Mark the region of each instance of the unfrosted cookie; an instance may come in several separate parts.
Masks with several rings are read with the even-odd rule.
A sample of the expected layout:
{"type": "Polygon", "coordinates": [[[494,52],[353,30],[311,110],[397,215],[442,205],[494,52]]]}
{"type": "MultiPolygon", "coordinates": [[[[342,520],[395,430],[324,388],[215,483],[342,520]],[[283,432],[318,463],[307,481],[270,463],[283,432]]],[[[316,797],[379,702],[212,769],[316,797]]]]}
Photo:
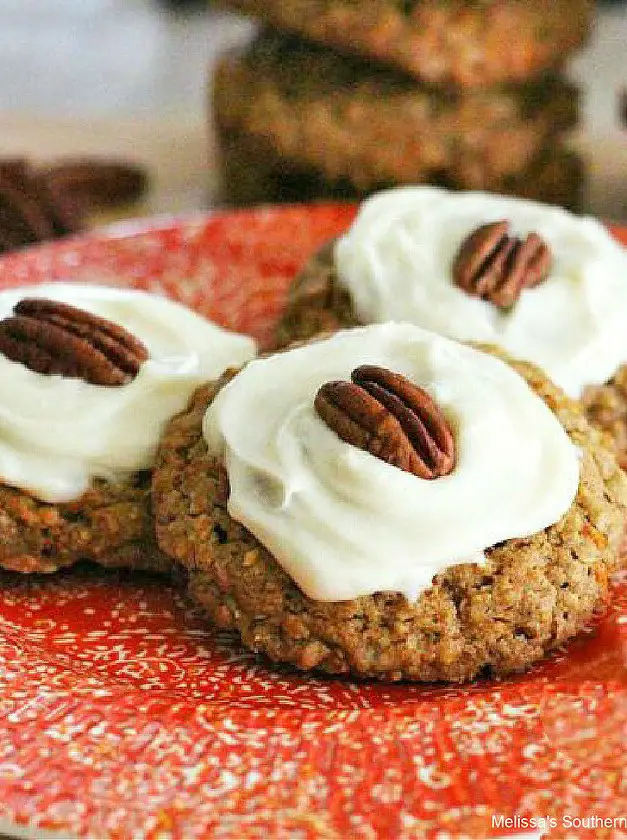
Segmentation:
{"type": "Polygon", "coordinates": [[[221,0],[223,5],[259,19],[279,29],[298,33],[311,40],[326,44],[348,53],[354,53],[392,65],[429,84],[467,88],[499,85],[508,82],[522,82],[547,70],[562,66],[569,53],[584,42],[590,30],[594,6],[589,0],[558,0],[548,3],[537,0],[488,0],[478,3],[460,0],[413,0],[409,3],[392,0],[260,0],[221,0]]]}
{"type": "Polygon", "coordinates": [[[215,70],[213,93],[213,117],[225,160],[227,196],[228,200],[273,200],[272,178],[287,191],[290,181],[301,177],[302,194],[290,196],[299,200],[331,193],[364,194],[386,185],[433,182],[459,188],[517,191],[550,199],[549,181],[558,202],[559,183],[570,179],[566,167],[543,176],[544,157],[552,161],[566,131],[576,124],[578,108],[577,90],[555,76],[525,86],[474,91],[463,95],[425,88],[402,74],[274,33],[264,33],[241,55],[225,56],[215,70]]]}
{"type": "Polygon", "coordinates": [[[231,364],[240,364],[255,354],[253,340],[225,332],[176,302],[142,292],[102,287],[58,283],[0,291],[0,378],[3,384],[0,405],[0,567],[22,572],[51,572],[80,560],[91,560],[105,566],[123,566],[161,571],[170,568],[170,561],[157,549],[150,507],[151,470],[158,439],[165,422],[185,405],[193,390],[209,377],[218,375],[231,364]]]}
{"type": "MultiPolygon", "coordinates": [[[[362,199],[377,190],[397,185],[392,182],[378,182],[366,189],[359,189],[346,178],[330,179],[314,168],[296,165],[280,156],[270,142],[238,132],[221,131],[219,135],[221,163],[222,199],[229,204],[245,206],[263,203],[300,203],[308,201],[362,199]]],[[[582,211],[585,182],[585,169],[582,158],[559,144],[554,148],[544,151],[522,172],[504,178],[493,186],[493,190],[501,194],[523,197],[561,206],[575,212],[582,211]]],[[[429,183],[455,187],[442,174],[429,178],[429,183]]]]}
{"type": "Polygon", "coordinates": [[[219,627],[237,630],[246,645],[282,663],[374,678],[463,681],[484,673],[500,674],[523,669],[579,631],[603,605],[609,572],[616,566],[627,501],[626,480],[599,432],[589,426],[579,408],[530,364],[501,361],[407,325],[385,325],[342,333],[269,359],[289,358],[289,377],[278,367],[287,391],[298,390],[295,402],[276,389],[275,368],[255,361],[233,379],[229,375],[198,390],[186,410],[170,422],[161,444],[153,485],[158,541],[165,552],[188,569],[190,595],[219,627]],[[417,377],[441,405],[454,430],[458,459],[452,473],[428,482],[407,473],[350,444],[323,425],[311,407],[317,387],[330,378],[347,378],[355,361],[384,364],[408,375],[417,356],[434,364],[437,375],[417,377]],[[266,426],[266,409],[257,401],[253,426],[243,409],[256,396],[255,378],[275,395],[269,410],[281,430],[266,426]],[[426,342],[430,349],[423,357],[412,343],[426,342]],[[305,354],[297,376],[294,354],[305,354]],[[470,417],[481,407],[482,421],[476,425],[470,417]],[[533,516],[523,524],[519,516],[533,508],[533,516]],[[526,444],[515,445],[520,432],[526,444]]]}

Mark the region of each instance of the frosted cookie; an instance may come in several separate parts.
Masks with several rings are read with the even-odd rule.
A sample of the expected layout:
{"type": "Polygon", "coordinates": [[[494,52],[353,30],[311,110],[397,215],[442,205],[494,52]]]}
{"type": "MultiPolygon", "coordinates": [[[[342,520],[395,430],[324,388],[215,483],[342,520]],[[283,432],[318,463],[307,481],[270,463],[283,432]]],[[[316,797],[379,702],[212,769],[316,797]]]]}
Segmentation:
{"type": "Polygon", "coordinates": [[[316,332],[354,324],[403,319],[459,340],[484,342],[500,346],[511,355],[538,364],[554,382],[574,398],[582,398],[591,418],[611,432],[623,463],[627,457],[627,392],[625,388],[627,353],[627,253],[600,222],[539,203],[478,193],[451,193],[441,189],[418,187],[385,191],[363,203],[358,216],[346,234],[315,256],[292,286],[287,309],[279,329],[279,344],[310,337],[316,332]],[[507,248],[519,248],[530,234],[538,235],[550,253],[545,275],[531,287],[515,278],[507,248]],[[474,237],[476,259],[474,290],[458,278],[460,260],[468,262],[474,237]],[[492,293],[507,280],[516,287],[514,297],[503,306],[492,293]],[[491,241],[477,242],[477,232],[497,223],[491,241]]]}
{"type": "Polygon", "coordinates": [[[501,359],[410,325],[392,323],[351,330],[255,362],[198,390],[187,409],[168,425],[159,450],[153,493],[158,541],[163,551],[188,569],[190,593],[219,627],[236,629],[248,647],[295,666],[385,679],[466,680],[486,672],[497,674],[523,669],[579,631],[604,602],[609,572],[615,567],[624,525],[627,481],[599,432],[588,425],[579,408],[533,366],[501,359]]]}
{"type": "Polygon", "coordinates": [[[314,0],[221,0],[222,5],[255,17],[277,29],[292,32],[347,53],[356,53],[366,58],[395,66],[427,84],[468,89],[524,81],[549,69],[560,67],[571,52],[583,44],[590,31],[595,5],[589,0],[553,0],[552,4],[537,0],[487,0],[478,4],[464,0],[412,0],[405,2],[390,0],[314,0]]]}
{"type": "Polygon", "coordinates": [[[240,365],[256,354],[252,339],[227,332],[173,301],[143,292],[93,286],[58,283],[0,291],[0,379],[3,388],[0,403],[0,567],[23,572],[50,572],[84,558],[108,566],[161,569],[171,565],[156,547],[150,507],[150,479],[158,439],[167,420],[183,408],[198,385],[233,365],[240,365]]]}

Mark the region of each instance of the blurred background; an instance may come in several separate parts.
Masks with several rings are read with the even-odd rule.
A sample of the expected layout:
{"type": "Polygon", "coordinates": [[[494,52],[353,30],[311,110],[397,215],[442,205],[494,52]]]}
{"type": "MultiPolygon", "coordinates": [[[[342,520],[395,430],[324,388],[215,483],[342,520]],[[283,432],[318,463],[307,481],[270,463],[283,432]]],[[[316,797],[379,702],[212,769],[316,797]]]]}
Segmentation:
{"type": "MultiPolygon", "coordinates": [[[[216,9],[211,3],[158,0],[0,0],[0,120],[0,155],[28,155],[37,161],[67,154],[107,154],[129,156],[145,164],[151,172],[152,188],[137,212],[178,212],[211,206],[222,200],[208,92],[217,55],[249,41],[256,25],[240,16],[216,9]]],[[[627,130],[621,122],[621,93],[627,89],[627,3],[609,2],[598,4],[594,32],[586,48],[568,61],[567,73],[583,90],[582,121],[572,141],[588,163],[590,176],[585,209],[608,217],[627,220],[627,130]]]]}
{"type": "Polygon", "coordinates": [[[5,83],[0,90],[0,108],[52,117],[63,116],[92,117],[203,116],[205,107],[205,87],[207,68],[220,50],[247,40],[254,26],[241,18],[211,9],[210,2],[153,0],[0,0],[0,69],[5,83]]]}

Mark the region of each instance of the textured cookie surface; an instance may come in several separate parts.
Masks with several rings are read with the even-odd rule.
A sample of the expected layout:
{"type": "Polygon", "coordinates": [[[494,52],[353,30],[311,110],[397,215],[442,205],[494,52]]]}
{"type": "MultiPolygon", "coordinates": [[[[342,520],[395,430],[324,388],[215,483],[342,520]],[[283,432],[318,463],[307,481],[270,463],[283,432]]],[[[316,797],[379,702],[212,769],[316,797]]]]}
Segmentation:
{"type": "Polygon", "coordinates": [[[473,3],[463,0],[414,0],[405,3],[394,0],[246,0],[221,0],[222,5],[260,19],[279,29],[299,33],[309,39],[397,66],[410,74],[431,84],[475,87],[524,80],[563,63],[568,54],[584,42],[590,29],[594,6],[590,0],[558,0],[548,3],[537,0],[485,0],[473,3]]]}
{"type": "MultiPolygon", "coordinates": [[[[381,182],[367,188],[358,188],[346,178],[330,179],[314,168],[296,165],[280,156],[269,142],[239,132],[223,131],[219,133],[222,166],[222,191],[224,201],[229,204],[246,206],[262,203],[300,203],[304,201],[331,200],[360,200],[379,190],[400,185],[393,181],[381,182]]],[[[503,178],[491,191],[557,205],[575,212],[582,212],[585,179],[583,162],[577,155],[558,145],[554,149],[544,152],[522,172],[503,178]]],[[[428,179],[429,183],[438,186],[456,188],[440,174],[428,179]]]]}
{"type": "Polygon", "coordinates": [[[277,660],[298,666],[386,679],[444,680],[463,681],[485,672],[498,674],[523,669],[579,631],[604,602],[608,576],[617,563],[627,502],[627,480],[603,442],[603,435],[589,426],[580,410],[531,365],[512,363],[551,408],[582,453],[579,492],[569,511],[554,525],[528,538],[507,541],[489,550],[487,565],[455,565],[435,577],[432,586],[413,604],[396,593],[380,593],[343,602],[321,602],[306,597],[253,535],[227,514],[228,480],[222,461],[209,455],[201,432],[203,413],[227,378],[197,390],[187,411],[172,419],[163,439],[152,486],[158,537],[161,549],[188,568],[190,593],[219,627],[237,629],[246,645],[277,660]]]}
{"type": "Polygon", "coordinates": [[[585,390],[582,399],[589,420],[607,432],[613,444],[616,456],[623,469],[627,470],[627,363],[622,365],[608,382],[600,386],[591,386],[585,390]]]}
{"type": "Polygon", "coordinates": [[[160,572],[170,570],[172,563],[157,549],[150,506],[150,473],[138,473],[133,481],[126,484],[111,485],[101,482],[74,502],[59,504],[44,503],[12,487],[0,484],[0,567],[19,572],[52,572],[81,560],[90,560],[107,567],[122,567],[160,572]]]}
{"type": "MultiPolygon", "coordinates": [[[[226,159],[227,180],[232,181],[235,168],[245,169],[246,150],[252,185],[273,169],[296,178],[299,172],[319,178],[337,190],[359,194],[396,183],[438,182],[455,188],[507,190],[510,181],[529,182],[529,169],[577,121],[577,92],[566,83],[552,76],[530,86],[476,92],[462,96],[429,90],[405,76],[274,34],[267,34],[257,39],[244,55],[225,57],[216,70],[213,93],[214,118],[226,159]],[[239,163],[231,157],[239,149],[239,163]]],[[[309,198],[306,191],[296,198],[309,198]]],[[[270,201],[276,196],[259,196],[270,201]]]]}

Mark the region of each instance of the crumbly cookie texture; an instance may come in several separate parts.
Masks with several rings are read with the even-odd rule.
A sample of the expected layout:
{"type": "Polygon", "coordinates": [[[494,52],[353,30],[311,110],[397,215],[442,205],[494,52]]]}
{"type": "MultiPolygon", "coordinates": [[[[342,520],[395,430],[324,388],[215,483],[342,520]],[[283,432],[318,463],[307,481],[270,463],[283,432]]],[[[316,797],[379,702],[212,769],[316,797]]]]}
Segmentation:
{"type": "Polygon", "coordinates": [[[441,181],[457,189],[505,189],[508,181],[528,170],[543,151],[554,148],[577,120],[578,94],[575,88],[558,77],[547,77],[530,85],[475,91],[461,96],[424,87],[402,74],[274,33],[264,33],[241,55],[226,55],[216,68],[213,87],[213,111],[215,124],[228,154],[236,136],[248,137],[252,145],[259,144],[258,161],[267,163],[266,147],[288,167],[313,171],[330,183],[343,181],[362,193],[385,184],[441,181]]]}
{"type": "Polygon", "coordinates": [[[627,363],[621,366],[606,384],[598,386],[591,386],[586,389],[582,397],[582,402],[589,420],[604,430],[610,438],[618,461],[622,468],[627,470],[627,363]]]}
{"type": "MultiPolygon", "coordinates": [[[[312,257],[291,286],[285,311],[277,329],[274,346],[277,350],[295,341],[305,341],[322,332],[331,332],[340,328],[359,325],[348,292],[339,285],[333,262],[333,242],[330,242],[312,257]]],[[[627,470],[627,363],[620,366],[612,378],[604,385],[586,387],[581,400],[588,420],[607,434],[607,439],[621,467],[627,470]]]]}
{"type": "Polygon", "coordinates": [[[603,604],[608,589],[608,576],[617,565],[627,506],[627,480],[604,441],[603,433],[589,426],[580,409],[534,367],[525,363],[509,362],[550,407],[582,453],[579,491],[570,509],[557,523],[531,537],[506,541],[489,550],[486,566],[471,564],[453,566],[435,577],[432,585],[413,604],[400,594],[384,592],[343,602],[320,602],[306,597],[253,535],[227,514],[228,478],[222,461],[208,454],[201,427],[205,409],[233,373],[196,391],[187,410],[171,421],[162,440],[153,482],[153,496],[158,540],[163,551],[188,569],[190,594],[218,627],[238,630],[245,645],[274,659],[300,668],[386,679],[465,681],[483,673],[500,674],[524,669],[582,629],[603,604]]]}
{"type": "Polygon", "coordinates": [[[335,240],[331,240],[312,256],[290,286],[286,307],[277,327],[274,344],[274,349],[281,349],[294,342],[308,340],[319,334],[360,324],[353,310],[353,306],[348,292],[339,284],[333,256],[335,240]]]}
{"type": "Polygon", "coordinates": [[[99,482],[74,502],[59,504],[42,502],[19,490],[0,484],[0,568],[25,573],[50,573],[81,560],[90,560],[106,567],[118,567],[159,572],[171,571],[172,563],[157,547],[150,507],[150,473],[137,473],[133,481],[116,485],[99,482]]]}
{"type": "MultiPolygon", "coordinates": [[[[421,179],[413,176],[407,181],[376,176],[366,185],[358,187],[346,176],[330,177],[319,167],[298,164],[279,153],[271,140],[224,127],[217,116],[214,126],[217,133],[221,164],[221,192],[223,200],[233,205],[246,206],[264,202],[283,203],[296,203],[319,200],[358,200],[380,190],[408,183],[420,183],[421,179]]],[[[527,166],[519,172],[494,180],[492,184],[472,178],[472,188],[485,188],[503,195],[511,195],[561,206],[574,212],[580,212],[583,205],[583,193],[585,182],[585,169],[582,158],[557,143],[549,149],[545,149],[527,166]]],[[[428,184],[453,189],[460,188],[446,173],[433,172],[428,179],[428,184]]]]}
{"type": "Polygon", "coordinates": [[[468,88],[523,81],[549,68],[559,67],[571,51],[584,42],[590,30],[594,7],[592,0],[554,0],[549,4],[536,0],[483,0],[477,4],[463,0],[368,0],[367,4],[348,0],[221,0],[221,5],[258,18],[278,29],[299,33],[309,39],[393,65],[430,84],[468,88]]]}

